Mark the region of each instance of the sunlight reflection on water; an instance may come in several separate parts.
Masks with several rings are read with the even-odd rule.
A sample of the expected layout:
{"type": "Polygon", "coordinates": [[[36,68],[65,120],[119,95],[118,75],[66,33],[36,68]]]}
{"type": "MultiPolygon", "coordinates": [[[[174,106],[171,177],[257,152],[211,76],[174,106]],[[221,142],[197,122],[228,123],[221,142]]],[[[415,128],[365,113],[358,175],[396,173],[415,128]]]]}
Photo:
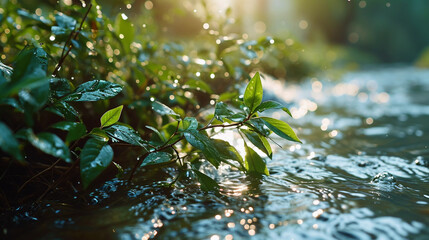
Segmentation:
{"type": "MultiPolygon", "coordinates": [[[[271,176],[247,176],[227,165],[222,165],[217,169],[203,164],[200,169],[221,183],[221,194],[205,193],[192,184],[179,182],[176,189],[164,188],[173,176],[167,182],[158,176],[150,176],[153,185],[137,182],[124,191],[124,182],[114,179],[90,194],[91,202],[96,208],[83,210],[52,203],[45,211],[58,212],[54,219],[45,220],[46,228],[28,228],[28,235],[45,239],[83,237],[102,237],[112,239],[221,239],[332,239],[425,239],[429,234],[428,226],[429,180],[429,107],[427,103],[427,92],[429,88],[429,71],[406,68],[353,73],[346,75],[339,83],[323,79],[311,79],[299,85],[287,85],[266,77],[263,83],[266,98],[289,104],[295,118],[290,118],[283,112],[272,112],[267,114],[285,120],[295,129],[304,144],[297,144],[272,137],[280,145],[272,144],[274,154],[272,160],[265,158],[271,176]],[[76,233],[75,228],[87,230],[76,233]]],[[[235,130],[216,133],[216,138],[228,141],[244,156],[244,142],[235,130]]],[[[151,172],[141,172],[142,179],[151,172]]],[[[256,148],[260,156],[266,156],[256,148]]]]}

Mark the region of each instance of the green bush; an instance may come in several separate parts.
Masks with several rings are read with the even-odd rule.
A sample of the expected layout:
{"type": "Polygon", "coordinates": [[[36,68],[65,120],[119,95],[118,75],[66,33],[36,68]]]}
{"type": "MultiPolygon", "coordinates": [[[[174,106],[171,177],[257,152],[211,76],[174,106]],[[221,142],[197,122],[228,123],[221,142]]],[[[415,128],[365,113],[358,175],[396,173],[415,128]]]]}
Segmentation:
{"type": "MultiPolygon", "coordinates": [[[[0,131],[0,148],[3,153],[2,163],[31,167],[35,163],[43,163],[46,167],[20,185],[18,191],[22,190],[27,184],[56,166],[63,165],[67,173],[79,165],[81,183],[85,190],[108,166],[115,165],[120,172],[125,170],[126,177],[131,180],[137,169],[150,166],[160,168],[168,164],[176,165],[182,171],[193,172],[203,190],[215,190],[219,185],[197,168],[203,158],[216,168],[223,163],[250,174],[269,174],[264,159],[245,143],[246,153],[244,160],[235,148],[225,141],[211,138],[212,128],[235,128],[245,140],[251,143],[271,158],[272,152],[268,139],[272,132],[285,139],[300,142],[288,123],[275,119],[258,115],[268,109],[282,109],[290,115],[289,110],[273,100],[262,102],[262,86],[259,73],[255,74],[246,87],[243,97],[239,97],[238,89],[249,77],[248,73],[255,69],[260,58],[257,53],[272,47],[268,37],[256,42],[217,36],[210,48],[202,47],[196,55],[186,54],[187,45],[174,42],[154,41],[156,34],[136,28],[127,16],[120,14],[113,20],[105,16],[96,2],[86,7],[70,6],[63,9],[64,13],[58,12],[43,17],[29,12],[10,2],[6,3],[1,16],[1,49],[10,56],[17,54],[11,67],[1,63],[0,68],[0,131]],[[132,165],[123,166],[114,161],[114,146],[119,144],[134,147],[140,156],[132,165]],[[214,113],[207,117],[198,117],[202,109],[214,109],[214,113]],[[83,16],[79,21],[71,16],[83,16]],[[181,157],[180,152],[187,152],[186,157],[181,157]]],[[[141,16],[150,22],[151,17],[141,16]]]]}

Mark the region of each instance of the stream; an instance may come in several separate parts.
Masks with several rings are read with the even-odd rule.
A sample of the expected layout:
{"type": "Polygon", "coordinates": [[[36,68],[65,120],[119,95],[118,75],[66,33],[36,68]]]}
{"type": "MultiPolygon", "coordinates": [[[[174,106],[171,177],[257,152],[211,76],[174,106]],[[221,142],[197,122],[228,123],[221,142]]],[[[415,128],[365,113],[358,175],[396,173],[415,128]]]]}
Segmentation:
{"type": "MultiPolygon", "coordinates": [[[[175,173],[164,176],[151,176],[150,183],[143,177],[137,177],[130,187],[122,180],[114,179],[90,193],[90,204],[77,206],[72,202],[44,201],[42,207],[18,209],[12,227],[2,229],[4,235],[14,239],[208,239],[396,239],[429,239],[429,71],[407,67],[368,70],[346,74],[339,81],[312,78],[298,84],[279,82],[267,77],[263,82],[265,98],[287,103],[295,119],[290,118],[283,112],[270,112],[266,114],[287,121],[304,143],[298,144],[275,138],[273,160],[266,158],[270,175],[262,177],[247,176],[227,166],[222,166],[217,170],[204,165],[200,169],[220,182],[222,187],[221,194],[205,193],[189,183],[179,182],[174,189],[164,187],[166,182],[171,182],[175,173]]],[[[217,137],[229,140],[242,153],[243,141],[232,132],[219,133],[217,137]]]]}

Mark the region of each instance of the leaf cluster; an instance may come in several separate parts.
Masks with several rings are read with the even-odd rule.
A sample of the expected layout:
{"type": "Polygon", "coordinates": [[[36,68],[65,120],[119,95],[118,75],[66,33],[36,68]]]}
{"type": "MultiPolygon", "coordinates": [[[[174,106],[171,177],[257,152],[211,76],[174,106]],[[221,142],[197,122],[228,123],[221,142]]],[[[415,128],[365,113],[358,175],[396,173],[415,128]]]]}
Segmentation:
{"type": "MultiPolygon", "coordinates": [[[[218,183],[199,170],[200,163],[205,161],[217,168],[223,163],[250,174],[269,174],[266,165],[266,160],[251,148],[250,144],[262,151],[269,158],[273,158],[269,135],[273,133],[284,139],[300,142],[291,127],[283,121],[258,115],[268,109],[281,109],[290,115],[289,110],[276,101],[263,101],[262,83],[259,73],[254,74],[245,90],[243,98],[238,98],[238,87],[244,82],[260,60],[260,53],[271,47],[271,42],[265,38],[255,41],[250,41],[211,34],[214,45],[196,55],[187,54],[184,44],[178,44],[174,42],[154,41],[154,33],[148,30],[137,30],[130,19],[122,14],[110,19],[102,12],[100,7],[91,10],[91,6],[100,6],[94,1],[86,9],[78,6],[70,6],[59,12],[44,17],[30,13],[9,2],[0,18],[0,27],[11,32],[10,37],[0,43],[0,47],[8,54],[18,54],[10,66],[0,63],[0,132],[0,148],[5,160],[25,167],[41,161],[50,164],[49,170],[57,165],[70,169],[78,166],[83,189],[88,188],[110,165],[126,173],[131,180],[139,168],[159,168],[171,164],[194,175],[204,190],[218,189],[218,183]],[[242,157],[235,147],[226,141],[213,138],[213,129],[235,129],[245,141],[246,154],[242,157]],[[123,166],[115,161],[115,147],[124,145],[137,149],[142,154],[134,164],[123,166]],[[214,109],[213,117],[208,119],[197,117],[200,109],[214,109]],[[69,16],[83,16],[79,20],[69,16]]],[[[46,172],[41,171],[22,185],[20,190],[31,180],[46,172]]],[[[142,16],[146,21],[153,21],[152,16],[142,16]]]]}

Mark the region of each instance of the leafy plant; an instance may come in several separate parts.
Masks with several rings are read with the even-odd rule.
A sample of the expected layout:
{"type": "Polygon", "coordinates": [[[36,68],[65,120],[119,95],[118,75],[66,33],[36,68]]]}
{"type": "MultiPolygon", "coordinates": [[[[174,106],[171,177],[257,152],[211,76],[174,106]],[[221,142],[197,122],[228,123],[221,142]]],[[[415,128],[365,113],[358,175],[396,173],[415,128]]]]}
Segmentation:
{"type": "MultiPolygon", "coordinates": [[[[83,189],[88,189],[96,179],[111,166],[116,167],[121,174],[131,180],[139,168],[161,168],[167,165],[176,166],[180,171],[178,178],[187,172],[200,182],[202,190],[214,190],[219,187],[218,183],[199,170],[200,163],[205,161],[217,168],[222,164],[227,164],[248,174],[269,174],[266,164],[266,158],[260,156],[248,145],[253,144],[271,159],[273,152],[269,143],[272,132],[289,141],[300,142],[291,127],[281,120],[260,116],[264,111],[271,109],[281,109],[290,115],[289,110],[276,101],[263,101],[263,91],[260,76],[257,71],[247,85],[243,97],[239,97],[238,90],[249,77],[248,72],[255,68],[260,52],[271,47],[270,38],[264,38],[256,42],[218,36],[209,36],[214,44],[210,49],[201,48],[201,54],[196,56],[185,55],[185,43],[164,42],[156,43],[151,38],[157,34],[150,32],[142,35],[129,19],[120,14],[114,19],[107,18],[97,6],[97,13],[90,8],[97,2],[93,1],[85,9],[75,6],[64,7],[69,15],[79,14],[84,17],[80,22],[62,12],[42,17],[28,12],[11,3],[6,3],[8,20],[0,26],[13,33],[6,41],[0,42],[0,47],[9,46],[8,53],[17,53],[11,67],[1,63],[0,68],[0,148],[5,157],[0,159],[13,165],[31,167],[37,162],[47,167],[29,178],[25,176],[17,192],[22,191],[27,185],[52,169],[68,169],[59,173],[56,183],[50,186],[40,197],[44,196],[78,167],[83,189]],[[214,138],[215,129],[235,129],[245,141],[246,154],[242,157],[231,143],[214,138]],[[132,164],[114,162],[116,149],[120,146],[131,147],[141,154],[132,164]],[[200,117],[201,109],[213,111],[209,118],[200,117]],[[18,28],[14,19],[20,19],[18,28]],[[43,45],[34,40],[35,35],[43,45]],[[231,84],[221,84],[224,80],[231,84]],[[51,64],[53,59],[58,64],[51,64]]],[[[145,20],[150,21],[150,16],[143,16],[145,20]]]]}

